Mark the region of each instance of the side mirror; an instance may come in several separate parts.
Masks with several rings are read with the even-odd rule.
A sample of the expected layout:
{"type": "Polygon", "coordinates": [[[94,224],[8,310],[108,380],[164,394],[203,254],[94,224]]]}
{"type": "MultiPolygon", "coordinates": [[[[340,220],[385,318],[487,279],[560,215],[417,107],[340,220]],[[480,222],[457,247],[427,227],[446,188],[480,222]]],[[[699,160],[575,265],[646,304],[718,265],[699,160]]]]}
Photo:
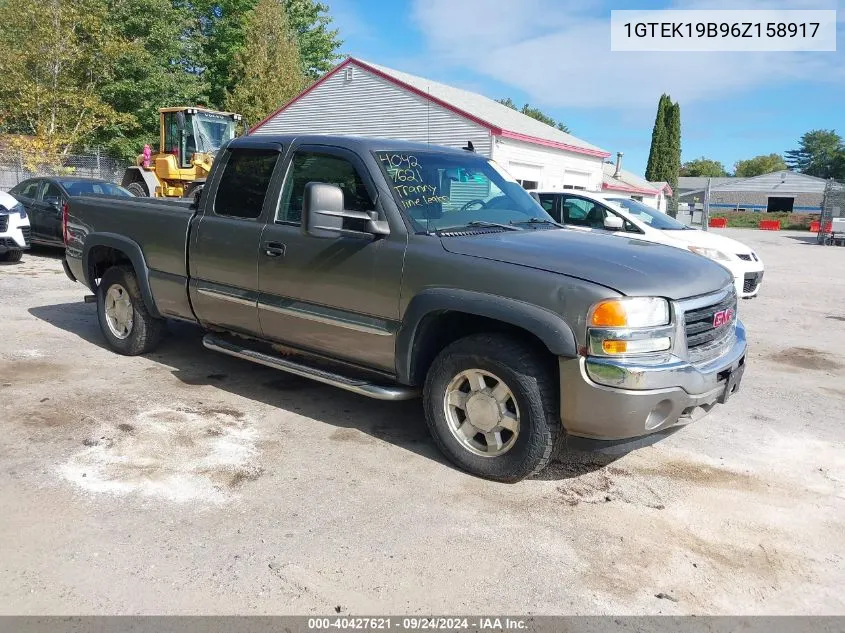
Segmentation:
{"type": "Polygon", "coordinates": [[[604,220],[603,224],[605,229],[616,231],[621,231],[624,227],[624,223],[623,219],[615,215],[607,215],[604,220]]]}
{"type": "Polygon", "coordinates": [[[43,199],[44,203],[54,210],[59,211],[61,207],[61,202],[60,198],[56,197],[48,197],[43,199]]]}
{"type": "Polygon", "coordinates": [[[305,187],[303,200],[302,229],[308,236],[322,238],[351,237],[369,239],[390,234],[388,222],[378,220],[376,212],[353,211],[344,209],[344,194],[340,187],[324,183],[310,182],[305,187]],[[366,230],[355,230],[344,228],[344,219],[363,221],[366,230]]]}

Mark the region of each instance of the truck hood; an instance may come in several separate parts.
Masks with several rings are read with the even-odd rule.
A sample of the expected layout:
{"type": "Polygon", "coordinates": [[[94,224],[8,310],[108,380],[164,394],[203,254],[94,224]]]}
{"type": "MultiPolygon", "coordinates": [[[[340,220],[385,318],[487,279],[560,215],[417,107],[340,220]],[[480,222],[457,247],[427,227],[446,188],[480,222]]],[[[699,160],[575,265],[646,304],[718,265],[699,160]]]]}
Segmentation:
{"type": "Polygon", "coordinates": [[[717,291],[733,282],[730,273],[723,267],[705,258],[677,248],[618,236],[602,235],[562,229],[554,230],[529,230],[441,238],[444,249],[451,253],[509,263],[578,278],[610,288],[624,295],[635,296],[659,296],[676,300],[717,291]]]}

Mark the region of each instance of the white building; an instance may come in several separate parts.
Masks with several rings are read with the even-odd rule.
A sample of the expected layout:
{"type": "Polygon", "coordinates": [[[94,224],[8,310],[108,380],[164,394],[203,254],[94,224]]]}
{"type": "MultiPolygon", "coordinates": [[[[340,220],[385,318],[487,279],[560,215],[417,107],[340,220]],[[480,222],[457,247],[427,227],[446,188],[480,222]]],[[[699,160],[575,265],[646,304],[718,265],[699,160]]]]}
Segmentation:
{"type": "Polygon", "coordinates": [[[665,182],[650,182],[628,171],[621,168],[622,153],[618,152],[616,163],[605,162],[603,166],[603,174],[602,191],[606,193],[621,194],[643,202],[660,211],[665,213],[668,207],[667,200],[672,194],[672,190],[669,184],[665,182]]]}
{"type": "Polygon", "coordinates": [[[526,188],[599,190],[602,185],[604,159],[611,155],[604,150],[481,95],[352,58],[348,58],[295,98],[252,128],[250,134],[339,134],[402,139],[460,148],[471,142],[478,153],[492,158],[504,167],[526,188]]]}

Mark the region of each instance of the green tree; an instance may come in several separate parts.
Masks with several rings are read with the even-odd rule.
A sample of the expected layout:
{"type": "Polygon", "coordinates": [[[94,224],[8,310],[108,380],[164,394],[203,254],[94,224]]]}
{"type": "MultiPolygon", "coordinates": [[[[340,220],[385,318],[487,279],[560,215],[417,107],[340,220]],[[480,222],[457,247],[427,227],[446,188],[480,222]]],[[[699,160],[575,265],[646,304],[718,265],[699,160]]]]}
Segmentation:
{"type": "Polygon", "coordinates": [[[540,110],[525,103],[521,109],[511,98],[498,99],[497,102],[510,108],[519,111],[523,114],[557,129],[564,132],[569,133],[569,129],[564,123],[557,121],[540,110]]]}
{"type": "MultiPolygon", "coordinates": [[[[202,71],[203,78],[210,86],[209,98],[212,104],[219,107],[225,102],[227,94],[233,91],[238,79],[232,71],[235,55],[251,37],[247,38],[246,21],[258,0],[197,0],[191,5],[196,13],[199,36],[203,44],[201,57],[197,65],[202,71]]],[[[282,2],[288,16],[288,27],[296,34],[299,45],[302,71],[310,78],[314,79],[334,65],[339,58],[338,51],[343,42],[338,39],[338,30],[330,29],[331,21],[328,6],[315,0],[277,0],[282,2]]]]}
{"type": "Polygon", "coordinates": [[[340,31],[331,28],[332,20],[329,14],[330,7],[324,3],[311,0],[285,0],[285,9],[290,27],[297,37],[303,73],[313,81],[332,68],[340,59],[338,51],[344,42],[338,38],[340,31]]]}
{"type": "Polygon", "coordinates": [[[666,160],[668,153],[668,131],[666,125],[667,111],[671,104],[671,100],[667,94],[662,94],[659,100],[652,136],[645,176],[648,181],[654,182],[665,181],[664,174],[666,170],[666,160]]]}
{"type": "Polygon", "coordinates": [[[823,178],[842,177],[839,166],[845,159],[841,158],[845,152],[842,137],[833,130],[812,130],[801,137],[798,149],[786,151],[786,162],[791,168],[806,174],[823,178]]]}
{"type": "Polygon", "coordinates": [[[300,91],[306,80],[302,70],[296,36],[291,32],[284,7],[278,0],[259,0],[246,19],[245,26],[250,35],[245,45],[236,53],[231,68],[234,90],[226,97],[226,108],[242,113],[249,122],[257,122],[300,91]]]}
{"type": "Polygon", "coordinates": [[[107,126],[122,123],[126,118],[100,97],[100,89],[114,78],[114,61],[126,51],[125,43],[111,28],[107,19],[108,7],[102,0],[76,0],[69,2],[58,0],[17,0],[13,3],[0,3],[0,103],[3,131],[14,135],[12,144],[27,152],[29,164],[50,163],[107,126]]]}
{"type": "Polygon", "coordinates": [[[669,214],[673,216],[677,214],[678,192],[677,184],[681,166],[681,120],[679,104],[673,103],[668,94],[664,94],[659,98],[646,172],[646,179],[653,182],[665,181],[669,183],[673,191],[673,195],[669,207],[669,214]]]}
{"type": "Polygon", "coordinates": [[[719,161],[709,159],[702,157],[690,161],[684,162],[681,166],[679,175],[687,177],[723,177],[728,175],[723,164],[719,161]]]}
{"type": "Polygon", "coordinates": [[[681,155],[682,151],[681,140],[681,121],[680,106],[677,102],[672,104],[667,111],[667,123],[669,152],[668,159],[668,168],[664,180],[669,183],[672,188],[673,193],[669,206],[669,214],[673,217],[677,216],[679,191],[678,190],[678,181],[681,164],[681,155]]]}
{"type": "Polygon", "coordinates": [[[188,36],[192,25],[192,15],[184,5],[166,0],[109,0],[108,20],[114,32],[119,34],[128,44],[114,62],[113,76],[99,88],[100,97],[115,110],[130,115],[130,119],[119,125],[111,125],[100,131],[96,140],[113,153],[129,158],[138,154],[146,142],[157,147],[159,135],[159,119],[158,108],[182,105],[195,105],[206,100],[204,86],[192,65],[199,53],[197,40],[188,36]]]}
{"type": "Polygon", "coordinates": [[[753,158],[736,162],[734,168],[735,176],[740,177],[751,177],[788,169],[782,156],[776,153],[772,153],[767,155],[759,155],[753,158]]]}

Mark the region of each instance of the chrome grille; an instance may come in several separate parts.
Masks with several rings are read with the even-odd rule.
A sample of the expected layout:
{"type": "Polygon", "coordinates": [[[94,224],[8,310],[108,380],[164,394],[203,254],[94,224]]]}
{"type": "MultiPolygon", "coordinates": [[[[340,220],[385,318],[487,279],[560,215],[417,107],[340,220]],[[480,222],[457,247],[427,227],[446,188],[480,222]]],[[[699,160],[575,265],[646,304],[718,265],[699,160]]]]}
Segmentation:
{"type": "Polygon", "coordinates": [[[710,349],[713,344],[720,344],[733,333],[736,322],[736,293],[731,291],[721,301],[702,307],[689,310],[684,313],[684,328],[687,338],[687,348],[692,356],[700,347],[710,349]],[[718,327],[714,327],[714,320],[717,313],[728,309],[733,310],[730,321],[718,327]]]}
{"type": "Polygon", "coordinates": [[[9,221],[9,216],[5,214],[1,215],[0,216],[0,232],[4,232],[8,229],[9,221]]]}

